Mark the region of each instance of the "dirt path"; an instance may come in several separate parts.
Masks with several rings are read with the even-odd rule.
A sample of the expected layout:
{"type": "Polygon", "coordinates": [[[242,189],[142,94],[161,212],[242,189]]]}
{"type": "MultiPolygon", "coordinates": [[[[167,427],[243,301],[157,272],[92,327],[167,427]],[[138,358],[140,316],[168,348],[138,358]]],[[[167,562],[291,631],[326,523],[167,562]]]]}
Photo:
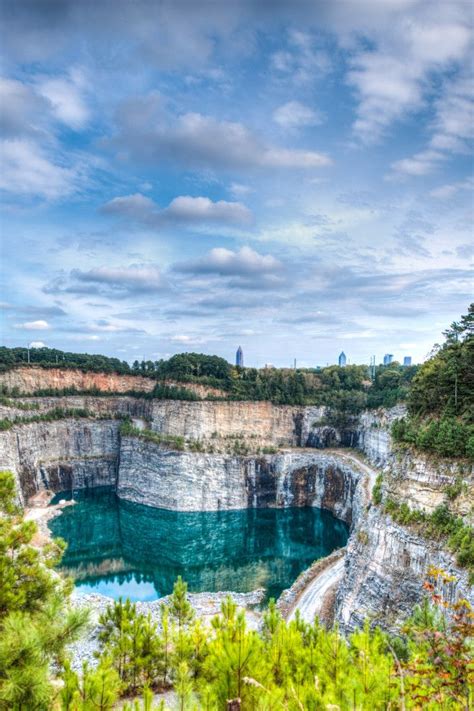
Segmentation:
{"type": "MultiPolygon", "coordinates": [[[[325,613],[330,598],[335,593],[344,573],[344,555],[336,555],[332,561],[313,577],[298,595],[292,606],[286,618],[290,620],[294,618],[297,610],[305,621],[310,622],[314,620],[315,615],[320,615],[325,613]]],[[[379,472],[374,467],[370,466],[357,454],[346,450],[328,449],[323,452],[334,456],[345,463],[349,463],[365,474],[363,484],[367,503],[371,502],[372,490],[379,472]]]]}
{"type": "Polygon", "coordinates": [[[315,615],[320,615],[327,593],[338,584],[343,574],[344,566],[344,557],[340,557],[327,567],[315,578],[311,582],[300,596],[288,617],[288,621],[294,619],[297,609],[305,622],[313,622],[315,615]]]}

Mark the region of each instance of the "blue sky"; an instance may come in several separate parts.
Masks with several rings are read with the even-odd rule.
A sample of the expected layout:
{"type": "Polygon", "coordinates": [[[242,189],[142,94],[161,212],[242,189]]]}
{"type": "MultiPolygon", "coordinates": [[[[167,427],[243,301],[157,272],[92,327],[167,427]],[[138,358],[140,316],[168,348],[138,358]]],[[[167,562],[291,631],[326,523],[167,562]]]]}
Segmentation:
{"type": "Polygon", "coordinates": [[[465,0],[327,0],[214,2],[126,0],[23,0],[2,3],[2,70],[0,89],[2,240],[2,343],[9,346],[39,343],[68,350],[115,355],[125,360],[162,358],[187,350],[219,354],[231,360],[241,343],[247,365],[321,365],[334,362],[343,348],[351,362],[367,362],[373,353],[379,362],[385,352],[422,361],[447,324],[466,311],[473,292],[472,265],[473,11],[465,0]]]}

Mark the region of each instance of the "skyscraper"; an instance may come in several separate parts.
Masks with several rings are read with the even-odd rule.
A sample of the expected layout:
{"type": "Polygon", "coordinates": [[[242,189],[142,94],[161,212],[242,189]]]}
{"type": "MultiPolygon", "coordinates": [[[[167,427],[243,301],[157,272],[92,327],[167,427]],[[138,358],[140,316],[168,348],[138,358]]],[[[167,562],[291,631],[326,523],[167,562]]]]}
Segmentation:
{"type": "Polygon", "coordinates": [[[344,351],[342,351],[339,356],[338,361],[339,366],[342,367],[346,366],[347,359],[345,354],[344,351]]]}
{"type": "Polygon", "coordinates": [[[393,354],[385,354],[383,360],[383,365],[389,365],[393,360],[393,354]]]}
{"type": "Polygon", "coordinates": [[[405,356],[403,361],[403,365],[406,367],[411,366],[412,364],[412,360],[411,356],[405,356]]]}
{"type": "Polygon", "coordinates": [[[236,366],[241,367],[245,366],[244,365],[243,351],[241,347],[242,346],[239,346],[236,353],[236,366]]]}

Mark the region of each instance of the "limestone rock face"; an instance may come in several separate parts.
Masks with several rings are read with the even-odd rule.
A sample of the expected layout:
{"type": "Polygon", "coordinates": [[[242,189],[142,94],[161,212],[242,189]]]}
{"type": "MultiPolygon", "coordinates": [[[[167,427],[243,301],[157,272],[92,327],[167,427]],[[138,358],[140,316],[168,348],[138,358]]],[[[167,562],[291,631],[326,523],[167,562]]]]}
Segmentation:
{"type": "Polygon", "coordinates": [[[31,366],[16,368],[5,372],[0,375],[0,384],[12,391],[16,387],[20,393],[30,394],[43,389],[53,389],[57,390],[74,387],[78,390],[86,390],[97,389],[104,392],[126,392],[132,390],[138,390],[150,393],[155,384],[154,380],[140,376],[128,375],[121,375],[114,373],[106,373],[84,372],[80,370],[55,368],[44,368],[31,366]]]}
{"type": "Polygon", "coordinates": [[[156,507],[182,511],[206,511],[258,507],[317,506],[331,511],[340,518],[351,523],[354,503],[359,500],[355,493],[362,475],[357,469],[339,461],[337,456],[321,453],[291,451],[256,457],[233,456],[170,451],[157,444],[124,436],[121,447],[117,491],[119,497],[138,503],[156,507]]]}
{"type": "Polygon", "coordinates": [[[474,588],[469,585],[467,573],[454,564],[452,556],[438,544],[428,541],[402,526],[395,523],[378,509],[373,506],[367,516],[360,521],[358,531],[350,537],[345,558],[345,570],[337,593],[335,619],[346,634],[362,624],[368,618],[386,629],[392,629],[412,612],[415,605],[421,602],[423,590],[422,586],[431,565],[442,569],[456,578],[454,582],[447,584],[442,591],[444,598],[452,602],[462,596],[474,604],[474,588]]]}
{"type": "MultiPolygon", "coordinates": [[[[6,419],[25,418],[50,411],[56,408],[66,409],[85,409],[93,415],[101,417],[127,416],[151,419],[152,401],[147,399],[127,396],[92,396],[71,395],[56,397],[26,397],[18,400],[24,405],[34,405],[34,409],[29,410],[15,407],[0,405],[0,419],[6,419]]],[[[15,398],[10,401],[15,404],[15,398]]]]}
{"type": "Polygon", "coordinates": [[[274,405],[267,401],[256,402],[236,401],[209,401],[203,402],[163,400],[154,400],[152,411],[152,429],[157,433],[216,443],[227,438],[239,438],[250,443],[265,442],[272,443],[278,446],[305,446],[312,421],[321,415],[323,408],[274,405]]]}
{"type": "Polygon", "coordinates": [[[0,469],[10,469],[15,474],[23,501],[42,489],[58,491],[105,485],[115,485],[119,451],[119,421],[96,421],[68,419],[54,422],[34,423],[27,425],[18,425],[0,435],[0,469]]]}

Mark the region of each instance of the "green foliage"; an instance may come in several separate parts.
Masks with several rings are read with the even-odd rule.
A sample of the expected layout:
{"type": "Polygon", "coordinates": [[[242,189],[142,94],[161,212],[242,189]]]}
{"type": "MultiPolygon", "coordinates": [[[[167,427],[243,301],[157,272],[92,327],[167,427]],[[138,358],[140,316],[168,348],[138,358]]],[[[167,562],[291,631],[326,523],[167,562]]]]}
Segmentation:
{"type": "MultiPolygon", "coordinates": [[[[209,628],[203,629],[189,614],[185,584],[178,580],[169,608],[163,605],[159,647],[163,651],[164,634],[170,638],[171,659],[169,680],[177,696],[177,708],[181,711],[196,709],[219,711],[225,709],[229,699],[240,698],[242,711],[264,711],[338,708],[343,709],[418,709],[421,697],[425,708],[433,710],[440,708],[461,709],[470,707],[469,682],[472,677],[469,640],[473,627],[469,609],[465,602],[450,606],[440,601],[445,610],[444,616],[428,601],[414,611],[412,618],[396,638],[390,638],[377,628],[371,629],[368,622],[345,640],[336,628],[327,631],[316,619],[313,624],[304,623],[298,615],[292,622],[286,624],[272,600],[264,614],[261,632],[249,629],[244,615],[230,598],[223,601],[220,615],[214,618],[209,628]],[[175,621],[181,620],[181,630],[176,626],[168,627],[168,611],[172,607],[175,621]],[[187,639],[186,658],[178,653],[181,635],[187,639]],[[451,623],[446,616],[446,607],[452,616],[451,623]]],[[[151,686],[164,688],[160,674],[151,686]]],[[[104,655],[110,655],[108,642],[104,648],[104,655]]],[[[131,605],[132,616],[140,616],[131,605]]],[[[114,626],[122,625],[115,615],[114,626]]]]}
{"type": "Polygon", "coordinates": [[[432,357],[423,364],[413,379],[408,399],[409,416],[393,423],[392,436],[396,442],[411,444],[421,450],[434,453],[443,457],[467,457],[474,460],[474,304],[471,304],[468,314],[461,317],[460,322],[454,322],[445,333],[446,340],[442,347],[437,346],[432,357]]]}
{"type": "Polygon", "coordinates": [[[201,399],[197,394],[190,390],[185,388],[174,386],[170,386],[163,383],[158,383],[151,392],[146,396],[156,399],[167,399],[189,401],[197,401],[201,399]]]}
{"type": "Polygon", "coordinates": [[[37,410],[39,407],[38,403],[27,403],[13,400],[9,398],[4,395],[0,395],[0,405],[17,409],[29,411],[33,410],[37,410]]]}
{"type": "Polygon", "coordinates": [[[453,578],[441,570],[432,569],[424,586],[431,596],[431,604],[426,597],[423,604],[417,607],[403,629],[408,642],[409,656],[404,664],[405,686],[408,699],[415,708],[442,709],[470,709],[474,707],[474,673],[472,640],[474,635],[474,614],[468,602],[462,599],[453,604],[446,602],[439,591],[445,585],[453,582],[453,578]]]}
{"type": "Polygon", "coordinates": [[[372,499],[375,504],[378,505],[382,502],[382,486],[383,478],[382,474],[378,474],[372,491],[372,499]]]}
{"type": "MultiPolygon", "coordinates": [[[[333,425],[345,427],[352,423],[351,418],[367,406],[371,407],[388,406],[405,397],[409,382],[417,368],[403,368],[395,363],[388,368],[377,367],[375,381],[371,383],[367,366],[361,365],[336,366],[314,369],[267,368],[263,369],[234,367],[224,359],[217,356],[194,353],[183,353],[172,356],[169,360],[135,362],[132,367],[117,359],[96,355],[66,353],[53,349],[43,348],[30,350],[31,364],[43,367],[79,368],[84,371],[138,375],[158,380],[153,390],[149,392],[131,389],[127,394],[137,397],[182,400],[200,400],[199,396],[185,387],[185,383],[198,383],[223,390],[223,396],[209,395],[207,399],[267,400],[277,404],[300,405],[312,404],[328,406],[333,425]],[[170,385],[166,382],[171,380],[184,385],[170,385]]],[[[0,371],[27,365],[27,348],[12,349],[0,348],[0,371]]],[[[35,391],[34,396],[74,395],[79,394],[100,395],[104,393],[97,389],[79,391],[73,387],[57,390],[49,388],[35,391]]],[[[11,392],[10,396],[18,396],[18,392],[11,392]]]]}
{"type": "Polygon", "coordinates": [[[406,417],[395,421],[392,425],[391,433],[395,442],[410,444],[423,451],[432,452],[440,456],[453,458],[462,457],[474,458],[470,443],[474,438],[474,423],[464,422],[460,419],[445,415],[440,419],[431,418],[423,419],[413,416],[406,417]]]}
{"type": "Polygon", "coordinates": [[[9,472],[0,472],[0,709],[48,711],[55,694],[50,675],[51,664],[60,664],[64,657],[64,646],[75,639],[85,624],[86,613],[67,610],[66,603],[71,585],[50,570],[59,560],[61,547],[57,545],[46,546],[42,551],[31,545],[36,529],[35,523],[23,521],[22,513],[15,502],[15,487],[13,475],[9,472]]]}
{"type": "Polygon", "coordinates": [[[101,626],[99,640],[103,648],[107,650],[106,656],[118,676],[124,690],[128,693],[147,686],[163,674],[164,653],[162,641],[157,633],[156,626],[151,620],[150,616],[137,613],[136,606],[128,600],[124,602],[120,599],[98,618],[101,626]]]}
{"type": "Polygon", "coordinates": [[[406,400],[410,391],[411,384],[420,366],[412,366],[404,367],[395,362],[387,366],[378,366],[375,370],[375,377],[372,385],[368,392],[367,401],[368,408],[387,407],[392,407],[398,403],[406,400]]]}
{"type": "Polygon", "coordinates": [[[25,417],[16,417],[12,419],[0,419],[0,431],[10,430],[15,424],[26,424],[57,421],[68,418],[93,418],[95,414],[84,408],[66,408],[56,407],[41,414],[25,417]]]}
{"type": "Polygon", "coordinates": [[[120,432],[122,436],[134,437],[166,446],[181,451],[185,449],[185,442],[183,437],[179,436],[166,435],[157,433],[147,429],[140,429],[134,426],[130,420],[126,419],[122,423],[120,427],[120,432]]]}
{"type": "MultiPolygon", "coordinates": [[[[30,349],[30,364],[45,367],[55,367],[80,369],[86,372],[100,372],[126,374],[131,372],[129,364],[116,358],[99,355],[72,353],[46,347],[30,349]]],[[[28,365],[28,349],[23,347],[13,348],[0,347],[0,372],[8,370],[15,367],[28,365]]]]}
{"type": "Polygon", "coordinates": [[[161,360],[155,363],[155,372],[157,377],[162,378],[184,380],[189,379],[191,381],[198,378],[201,383],[205,378],[208,385],[217,384],[222,386],[222,382],[230,384],[230,375],[232,367],[226,360],[217,356],[194,353],[183,353],[174,355],[167,361],[161,360]]]}
{"type": "Polygon", "coordinates": [[[83,663],[82,674],[77,674],[72,670],[68,661],[65,662],[64,669],[62,676],[64,684],[60,694],[61,708],[65,711],[109,711],[114,708],[120,694],[122,687],[118,674],[111,665],[110,660],[104,657],[95,669],[90,669],[87,663],[83,663]]]}
{"type": "Polygon", "coordinates": [[[438,346],[431,358],[421,366],[412,383],[408,404],[410,414],[425,417],[436,413],[441,417],[459,417],[472,422],[474,417],[473,403],[474,399],[474,304],[471,304],[467,315],[461,317],[461,321],[453,324],[445,333],[446,339],[442,347],[438,346]]]}

